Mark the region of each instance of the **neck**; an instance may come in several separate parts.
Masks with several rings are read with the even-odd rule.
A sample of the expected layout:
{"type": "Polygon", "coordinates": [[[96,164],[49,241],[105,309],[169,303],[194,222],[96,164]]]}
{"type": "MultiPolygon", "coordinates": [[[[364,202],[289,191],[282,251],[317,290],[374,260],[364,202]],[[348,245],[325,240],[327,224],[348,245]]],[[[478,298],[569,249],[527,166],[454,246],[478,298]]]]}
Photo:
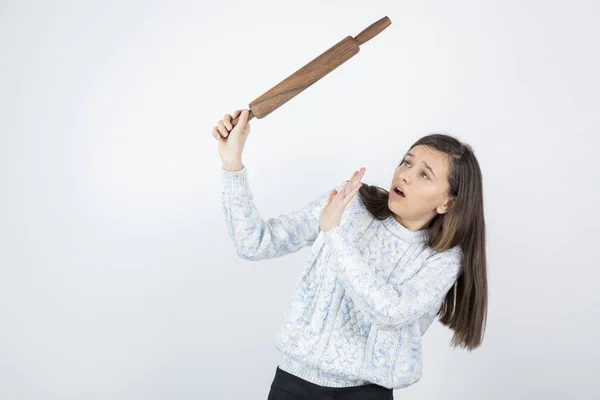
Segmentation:
{"type": "Polygon", "coordinates": [[[411,220],[402,217],[394,213],[392,213],[395,220],[402,225],[411,231],[416,232],[422,229],[426,229],[430,226],[431,218],[426,218],[419,220],[411,220]]]}

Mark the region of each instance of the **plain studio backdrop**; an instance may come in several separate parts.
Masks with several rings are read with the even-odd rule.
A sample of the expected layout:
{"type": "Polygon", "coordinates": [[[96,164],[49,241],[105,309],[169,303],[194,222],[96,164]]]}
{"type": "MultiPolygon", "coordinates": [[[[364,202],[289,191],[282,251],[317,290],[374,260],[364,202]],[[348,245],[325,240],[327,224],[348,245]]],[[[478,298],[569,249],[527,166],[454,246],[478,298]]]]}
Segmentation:
{"type": "Polygon", "coordinates": [[[472,145],[483,171],[489,282],[489,315],[483,346],[471,353],[449,347],[452,332],[436,320],[424,337],[423,374],[419,382],[394,394],[401,399],[593,399],[599,395],[598,223],[599,61],[598,46],[600,5],[594,1],[302,1],[128,1],[66,2],[3,1],[0,5],[0,187],[0,398],[8,400],[40,399],[265,399],[281,356],[273,342],[310,249],[257,263],[238,258],[227,232],[220,195],[223,172],[211,128],[226,114],[241,108],[348,35],[353,36],[385,15],[393,24],[363,46],[358,54],[264,119],[254,119],[243,158],[256,204],[264,220],[294,211],[365,166],[364,182],[388,189],[395,169],[413,140],[432,132],[447,132],[472,145]]]}

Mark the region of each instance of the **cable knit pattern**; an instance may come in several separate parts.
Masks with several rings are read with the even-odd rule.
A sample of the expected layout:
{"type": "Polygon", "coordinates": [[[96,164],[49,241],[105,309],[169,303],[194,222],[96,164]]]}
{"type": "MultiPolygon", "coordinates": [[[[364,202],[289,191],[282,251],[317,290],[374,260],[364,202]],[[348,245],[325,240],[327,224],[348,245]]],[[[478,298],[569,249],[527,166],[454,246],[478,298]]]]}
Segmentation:
{"type": "Polygon", "coordinates": [[[421,338],[436,316],[446,295],[461,272],[462,253],[458,246],[438,254],[428,246],[428,230],[410,231],[392,217],[382,221],[376,219],[366,210],[357,193],[344,210],[340,225],[326,232],[320,230],[319,217],[328,200],[331,190],[341,190],[346,180],[294,212],[264,221],[255,206],[249,184],[246,166],[234,173],[223,169],[222,202],[229,235],[233,242],[238,256],[246,260],[256,261],[283,256],[309,246],[311,251],[274,342],[283,355],[279,368],[316,384],[331,387],[347,387],[374,383],[392,389],[404,388],[418,381],[422,374],[421,338]]]}

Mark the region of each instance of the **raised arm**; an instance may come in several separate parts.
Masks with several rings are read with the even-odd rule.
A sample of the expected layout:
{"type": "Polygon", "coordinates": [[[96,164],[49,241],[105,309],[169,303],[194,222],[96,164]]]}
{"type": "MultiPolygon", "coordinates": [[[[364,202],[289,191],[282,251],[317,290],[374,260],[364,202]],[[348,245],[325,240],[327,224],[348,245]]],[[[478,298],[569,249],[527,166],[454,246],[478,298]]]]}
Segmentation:
{"type": "Polygon", "coordinates": [[[243,259],[255,261],[274,258],[295,252],[306,246],[311,245],[319,234],[319,214],[326,205],[330,193],[332,189],[340,190],[344,184],[338,185],[297,210],[290,213],[271,218],[265,221],[261,217],[254,203],[248,180],[247,169],[244,165],[240,171],[229,171],[223,168],[222,203],[229,235],[235,246],[238,256],[243,259]]]}

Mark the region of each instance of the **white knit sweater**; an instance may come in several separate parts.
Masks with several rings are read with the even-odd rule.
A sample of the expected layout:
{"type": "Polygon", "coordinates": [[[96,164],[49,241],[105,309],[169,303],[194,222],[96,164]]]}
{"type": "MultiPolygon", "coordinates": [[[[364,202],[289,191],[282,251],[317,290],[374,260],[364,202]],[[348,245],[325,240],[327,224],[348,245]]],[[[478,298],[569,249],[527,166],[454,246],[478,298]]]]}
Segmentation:
{"type": "Polygon", "coordinates": [[[246,165],[240,172],[223,171],[222,203],[229,234],[240,258],[253,261],[275,258],[298,251],[307,245],[312,249],[274,343],[284,356],[279,368],[315,384],[331,387],[347,387],[373,383],[393,389],[408,387],[421,379],[421,338],[436,316],[447,293],[461,273],[462,252],[458,246],[440,253],[435,252],[427,244],[429,230],[410,231],[391,216],[385,220],[377,220],[366,210],[358,192],[344,210],[340,225],[324,233],[319,227],[319,217],[333,189],[341,190],[345,182],[331,189],[300,209],[285,215],[263,220],[255,206],[249,184],[246,165]]]}

